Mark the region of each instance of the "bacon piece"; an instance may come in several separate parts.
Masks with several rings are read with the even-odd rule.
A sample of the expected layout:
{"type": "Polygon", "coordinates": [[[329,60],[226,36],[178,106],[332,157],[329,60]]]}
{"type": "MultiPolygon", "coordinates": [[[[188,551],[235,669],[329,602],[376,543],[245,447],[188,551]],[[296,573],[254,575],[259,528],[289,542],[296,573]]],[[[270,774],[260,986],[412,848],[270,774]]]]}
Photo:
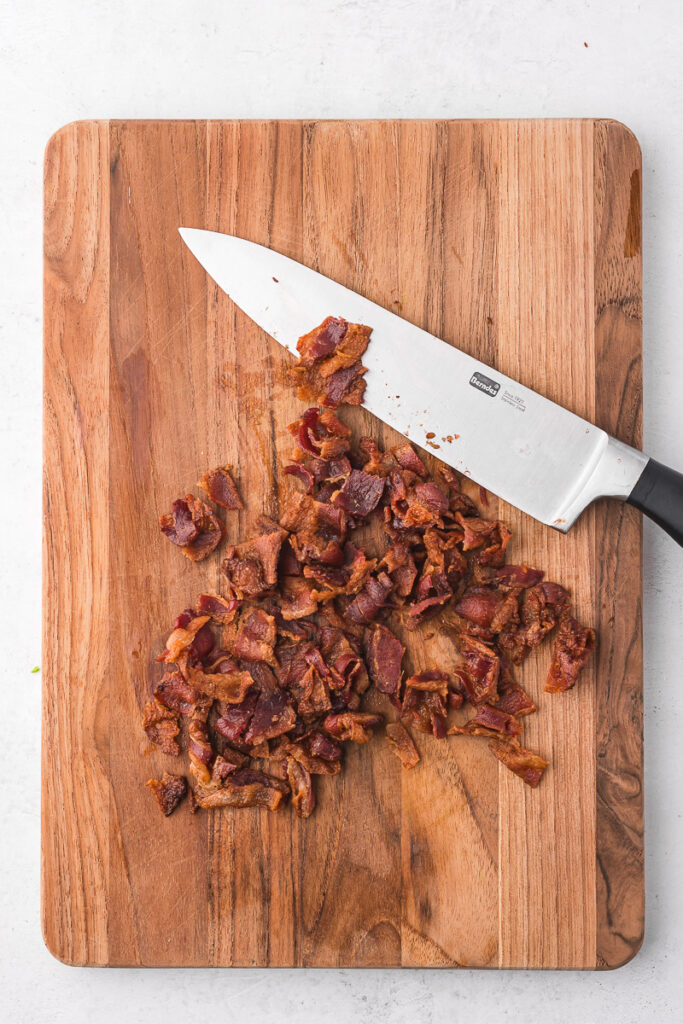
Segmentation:
{"type": "Polygon", "coordinates": [[[449,601],[453,594],[452,589],[441,572],[437,571],[423,574],[416,589],[417,600],[410,605],[408,614],[413,623],[420,621],[428,611],[435,610],[449,601]]]}
{"type": "Polygon", "coordinates": [[[562,616],[555,641],[552,661],[545,687],[546,692],[556,693],[566,691],[574,686],[581,671],[590,657],[595,646],[595,634],[592,629],[582,626],[567,612],[562,616]]]}
{"type": "Polygon", "coordinates": [[[529,787],[536,788],[546,768],[548,763],[539,756],[524,748],[515,740],[489,739],[489,747],[497,758],[511,771],[520,777],[529,787]]]}
{"type": "Polygon", "coordinates": [[[311,775],[303,765],[293,757],[289,756],[287,760],[287,776],[292,795],[291,801],[299,818],[309,818],[315,807],[315,797],[312,786],[311,775]]]}
{"type": "Polygon", "coordinates": [[[449,734],[485,735],[490,736],[498,733],[513,737],[518,736],[522,730],[520,724],[514,716],[501,710],[499,707],[485,703],[478,706],[476,714],[466,723],[464,727],[454,726],[449,729],[449,734]]]}
{"type": "Polygon", "coordinates": [[[248,729],[244,737],[246,743],[252,743],[277,737],[291,730],[296,722],[296,713],[289,700],[286,692],[275,685],[271,688],[262,688],[255,706],[248,729]]]}
{"type": "Polygon", "coordinates": [[[522,688],[516,685],[512,685],[500,694],[497,705],[498,709],[516,717],[521,717],[535,712],[537,708],[535,704],[522,688]]]}
{"type": "Polygon", "coordinates": [[[199,695],[194,687],[187,682],[179,671],[174,671],[169,673],[165,673],[153,689],[154,697],[158,702],[175,713],[186,717],[191,715],[199,695]]]}
{"type": "Polygon", "coordinates": [[[304,485],[307,494],[312,494],[315,478],[314,473],[302,463],[294,463],[284,467],[284,474],[293,475],[299,479],[304,485]]]}
{"type": "Polygon", "coordinates": [[[463,684],[467,698],[474,704],[480,704],[486,702],[495,702],[497,698],[497,685],[500,669],[500,660],[493,650],[478,639],[463,634],[460,638],[461,653],[464,659],[467,671],[459,676],[463,684]]]}
{"type": "MultiPolygon", "coordinates": [[[[209,621],[209,615],[200,615],[185,623],[186,625],[175,628],[169,636],[166,642],[166,649],[156,658],[156,662],[169,662],[176,663],[179,655],[193,644],[197,635],[209,621]]],[[[179,621],[187,621],[179,617],[179,621]]]]}
{"type": "Polygon", "coordinates": [[[324,676],[329,674],[326,666],[322,665],[326,675],[321,674],[314,665],[310,665],[298,683],[297,709],[300,716],[316,716],[328,711],[332,708],[327,680],[324,676]]]}
{"type": "Polygon", "coordinates": [[[190,666],[188,672],[190,684],[195,691],[205,696],[230,704],[241,704],[244,700],[254,681],[249,672],[238,670],[215,673],[208,673],[190,666]]]}
{"type": "Polygon", "coordinates": [[[187,792],[187,783],[185,777],[164,772],[161,780],[151,779],[146,783],[152,790],[162,812],[167,817],[174,811],[187,792]]]}
{"type": "Polygon", "coordinates": [[[387,604],[387,600],[393,589],[392,580],[384,573],[380,573],[377,577],[371,576],[356,596],[346,608],[344,614],[346,618],[357,624],[366,625],[373,621],[387,604]]]}
{"type": "Polygon", "coordinates": [[[215,780],[209,785],[199,788],[196,795],[197,801],[202,808],[263,806],[271,810],[277,810],[289,791],[289,786],[281,781],[254,769],[241,768],[230,774],[224,781],[215,780]]]}
{"type": "Polygon", "coordinates": [[[240,705],[225,705],[221,707],[221,714],[215,725],[216,732],[232,743],[239,741],[248,727],[257,704],[259,695],[253,688],[240,705]]]}
{"type": "Polygon", "coordinates": [[[159,518],[160,529],[169,540],[181,548],[184,555],[195,562],[202,561],[217,547],[223,536],[223,526],[211,508],[191,494],[187,494],[184,499],[178,499],[173,503],[172,512],[159,518]]]}
{"type": "Polygon", "coordinates": [[[480,626],[489,628],[499,606],[503,600],[501,594],[486,587],[469,587],[454,607],[455,613],[480,626]]]}
{"type": "Polygon", "coordinates": [[[217,594],[209,593],[199,595],[197,606],[197,616],[209,616],[216,622],[223,624],[227,624],[233,620],[238,606],[238,601],[234,599],[226,599],[217,594]]]}
{"type": "Polygon", "coordinates": [[[438,670],[432,669],[415,674],[409,677],[406,681],[406,688],[411,688],[415,690],[438,693],[444,698],[447,696],[449,688],[449,675],[438,670]]]}
{"type": "Polygon", "coordinates": [[[342,402],[360,405],[365,385],[362,376],[366,371],[359,361],[368,344],[372,328],[346,322],[340,318],[328,317],[320,326],[298,340],[297,346],[300,356],[299,362],[289,373],[290,378],[297,387],[298,397],[304,401],[316,401],[324,406],[335,408],[342,402]]]}
{"type": "Polygon", "coordinates": [[[351,595],[356,594],[366,582],[370,574],[376,567],[376,560],[367,558],[364,552],[348,542],[344,546],[343,552],[344,564],[338,567],[330,567],[318,565],[304,565],[304,576],[314,581],[318,587],[315,593],[318,601],[327,601],[342,594],[351,595]]]}
{"type": "Polygon", "coordinates": [[[356,520],[361,520],[368,516],[378,505],[384,489],[384,481],[381,477],[370,474],[360,470],[352,469],[341,489],[333,499],[334,504],[342,508],[356,520]]]}
{"type": "Polygon", "coordinates": [[[317,611],[318,603],[318,592],[314,583],[301,577],[284,577],[280,584],[280,606],[283,619],[288,622],[292,620],[303,618],[312,615],[317,611]]]}
{"type": "Polygon", "coordinates": [[[165,753],[172,756],[179,756],[180,750],[175,738],[179,734],[180,728],[178,717],[173,711],[161,704],[158,700],[154,699],[146,704],[143,710],[142,726],[149,739],[165,753]]]}
{"type": "Polygon", "coordinates": [[[409,769],[415,766],[420,760],[419,754],[410,735],[405,728],[400,722],[395,722],[391,723],[387,723],[385,728],[386,738],[401,761],[402,765],[405,769],[409,769]]]}
{"type": "Polygon", "coordinates": [[[411,593],[418,571],[412,554],[407,544],[402,541],[395,541],[386,549],[380,566],[386,571],[394,585],[396,594],[401,597],[407,597],[411,593]]]}
{"type": "Polygon", "coordinates": [[[306,749],[303,742],[288,742],[283,749],[285,753],[290,755],[303,765],[310,774],[337,775],[341,770],[341,760],[313,754],[306,749]]]}
{"type": "Polygon", "coordinates": [[[323,728],[334,737],[342,741],[350,741],[363,744],[369,742],[373,734],[373,728],[383,721],[382,715],[376,714],[353,712],[346,712],[339,714],[330,714],[324,719],[323,728]]]}
{"type": "Polygon", "coordinates": [[[207,493],[212,502],[228,510],[243,510],[244,506],[230,472],[232,466],[224,466],[206,472],[202,477],[198,485],[207,493]]]}
{"type": "Polygon", "coordinates": [[[245,662],[265,662],[271,665],[276,665],[274,649],[277,638],[277,633],[274,616],[269,614],[261,608],[249,608],[242,612],[237,629],[233,623],[224,632],[223,642],[235,657],[245,662]]]}
{"type": "Polygon", "coordinates": [[[368,671],[375,686],[380,692],[399,698],[401,683],[401,663],[405,648],[388,627],[376,623],[369,631],[369,637],[365,647],[368,671]]]}
{"type": "Polygon", "coordinates": [[[424,733],[430,733],[436,738],[444,738],[446,734],[447,711],[445,698],[441,692],[425,690],[406,685],[405,693],[402,706],[402,717],[413,724],[420,731],[424,733]]]}
{"type": "Polygon", "coordinates": [[[464,532],[463,545],[463,551],[483,548],[476,556],[476,560],[483,565],[501,566],[504,562],[505,550],[512,535],[503,522],[486,520],[476,517],[465,517],[458,511],[456,517],[464,532]]]}
{"type": "Polygon", "coordinates": [[[358,446],[360,453],[365,459],[363,467],[365,473],[387,477],[391,469],[396,467],[396,461],[394,457],[391,453],[386,453],[381,451],[373,438],[365,436],[360,438],[358,446]]]}
{"type": "Polygon", "coordinates": [[[283,541],[287,535],[286,530],[262,516],[259,522],[262,533],[250,541],[228,548],[221,569],[238,599],[261,597],[277,584],[278,561],[283,541]]]}
{"type": "Polygon", "coordinates": [[[342,748],[329,737],[319,730],[315,730],[309,736],[306,741],[308,749],[311,755],[329,762],[337,761],[341,759],[342,753],[342,748]]]}
{"type": "Polygon", "coordinates": [[[473,500],[468,496],[462,492],[460,479],[452,468],[447,466],[439,466],[439,473],[450,491],[449,508],[452,513],[456,514],[460,513],[468,517],[477,516],[477,509],[473,500]]]}
{"type": "Polygon", "coordinates": [[[545,573],[541,570],[531,568],[525,565],[521,566],[513,565],[504,565],[499,567],[495,571],[495,576],[498,581],[508,586],[517,586],[525,588],[534,586],[542,581],[545,573]]]}
{"type": "Polygon", "coordinates": [[[402,469],[408,469],[420,477],[425,478],[428,476],[428,472],[424,464],[411,445],[406,442],[392,448],[391,450],[396,460],[402,469]]]}

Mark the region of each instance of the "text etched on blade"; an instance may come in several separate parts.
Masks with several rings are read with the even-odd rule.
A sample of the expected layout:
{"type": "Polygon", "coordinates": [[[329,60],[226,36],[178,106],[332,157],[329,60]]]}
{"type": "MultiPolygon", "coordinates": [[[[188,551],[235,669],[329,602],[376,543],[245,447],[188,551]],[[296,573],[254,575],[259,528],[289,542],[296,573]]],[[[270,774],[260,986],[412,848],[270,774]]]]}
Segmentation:
{"type": "Polygon", "coordinates": [[[470,385],[476,388],[491,397],[496,397],[501,385],[478,371],[473,373],[469,381],[470,385]]]}

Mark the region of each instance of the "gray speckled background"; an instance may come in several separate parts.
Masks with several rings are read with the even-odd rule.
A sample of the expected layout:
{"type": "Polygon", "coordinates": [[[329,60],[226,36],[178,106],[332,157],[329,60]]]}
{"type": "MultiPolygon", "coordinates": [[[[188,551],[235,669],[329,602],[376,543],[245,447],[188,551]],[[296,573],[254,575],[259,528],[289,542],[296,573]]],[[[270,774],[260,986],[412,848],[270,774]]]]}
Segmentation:
{"type": "Polygon", "coordinates": [[[4,649],[0,893],[0,1015],[11,1024],[76,1024],[181,1019],[309,1022],[419,1022],[527,1020],[547,1024],[683,1020],[683,807],[680,726],[683,715],[683,551],[647,524],[645,551],[647,921],[645,945],[633,963],[611,974],[386,971],[94,970],[67,968],[53,960],[42,944],[39,920],[39,743],[40,675],[30,672],[40,661],[41,180],[43,144],[61,123],[88,117],[393,117],[610,116],[632,127],[643,146],[645,293],[645,439],[649,454],[683,468],[683,332],[683,24],[679,0],[567,0],[305,0],[92,0],[86,5],[73,0],[0,0],[0,117],[2,121],[0,235],[0,448],[5,488],[0,510],[0,590],[4,649]]]}

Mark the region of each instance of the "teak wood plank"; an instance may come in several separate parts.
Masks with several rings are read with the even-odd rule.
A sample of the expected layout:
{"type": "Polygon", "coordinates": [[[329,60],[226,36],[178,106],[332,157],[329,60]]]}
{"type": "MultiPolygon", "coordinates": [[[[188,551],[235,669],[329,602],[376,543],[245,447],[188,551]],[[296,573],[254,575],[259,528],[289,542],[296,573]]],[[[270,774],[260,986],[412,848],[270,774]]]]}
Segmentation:
{"type": "MultiPolygon", "coordinates": [[[[640,157],[636,139],[617,121],[172,122],[84,122],[62,128],[48,143],[45,167],[45,400],[42,896],[45,943],[57,957],[73,964],[158,965],[616,967],[638,951],[643,929],[641,534],[639,514],[616,502],[599,502],[563,537],[489,495],[487,515],[499,514],[515,530],[510,555],[539,565],[572,589],[579,615],[599,630],[599,653],[575,690],[560,697],[542,693],[550,650],[538,651],[519,675],[540,708],[525,724],[525,741],[552,762],[536,792],[496,763],[476,738],[417,739],[422,761],[404,773],[382,737],[350,752],[342,777],[317,779],[319,806],[311,820],[259,810],[190,814],[187,805],[162,820],[144,781],[175,764],[148,744],[138,722],[166,625],[205,588],[219,586],[220,554],[195,567],[158,534],[156,518],[212,464],[232,463],[247,509],[227,516],[227,542],[244,538],[258,512],[277,517],[286,482],[279,470],[291,445],[286,428],[302,408],[283,378],[290,357],[243,315],[206,275],[178,238],[179,224],[233,232],[301,260],[572,408],[629,443],[640,444],[641,346],[640,157]]],[[[404,636],[408,670],[453,662],[447,616],[404,636]]],[[[387,446],[398,436],[362,410],[344,411],[355,434],[370,433],[387,446]]]]}

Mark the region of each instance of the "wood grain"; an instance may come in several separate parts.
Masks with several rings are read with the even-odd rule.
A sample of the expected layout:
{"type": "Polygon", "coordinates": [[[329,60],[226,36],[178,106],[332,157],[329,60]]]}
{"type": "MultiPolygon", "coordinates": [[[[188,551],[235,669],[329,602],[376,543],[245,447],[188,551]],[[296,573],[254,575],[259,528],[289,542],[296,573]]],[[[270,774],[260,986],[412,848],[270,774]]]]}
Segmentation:
{"type": "MultiPolygon", "coordinates": [[[[187,805],[162,821],[143,783],[174,763],[149,745],[138,727],[164,626],[206,586],[218,586],[220,555],[193,566],[159,536],[155,519],[212,464],[233,463],[247,510],[227,517],[229,543],[245,535],[261,510],[277,518],[284,484],[280,470],[299,405],[283,381],[289,357],[246,318],[208,278],[178,238],[179,224],[237,233],[303,261],[586,416],[627,442],[640,443],[641,354],[640,155],[634,136],[614,121],[273,122],[84,122],[61,129],[48,143],[45,167],[45,509],[42,881],[44,940],[56,957],[73,964],[158,965],[616,967],[638,951],[643,927],[641,541],[639,516],[616,502],[599,502],[565,538],[490,496],[487,512],[507,519],[515,533],[510,555],[542,566],[572,589],[580,616],[599,629],[599,654],[575,691],[557,698],[541,693],[549,650],[525,663],[523,680],[541,708],[527,723],[528,742],[553,762],[538,791],[529,791],[471,738],[418,739],[423,761],[407,774],[381,739],[352,752],[342,778],[320,780],[318,810],[309,822],[263,810],[190,814],[187,805]]],[[[446,619],[407,636],[409,667],[449,666],[454,655],[446,619]]],[[[352,410],[351,426],[389,445],[397,436],[362,410],[352,410]]]]}

